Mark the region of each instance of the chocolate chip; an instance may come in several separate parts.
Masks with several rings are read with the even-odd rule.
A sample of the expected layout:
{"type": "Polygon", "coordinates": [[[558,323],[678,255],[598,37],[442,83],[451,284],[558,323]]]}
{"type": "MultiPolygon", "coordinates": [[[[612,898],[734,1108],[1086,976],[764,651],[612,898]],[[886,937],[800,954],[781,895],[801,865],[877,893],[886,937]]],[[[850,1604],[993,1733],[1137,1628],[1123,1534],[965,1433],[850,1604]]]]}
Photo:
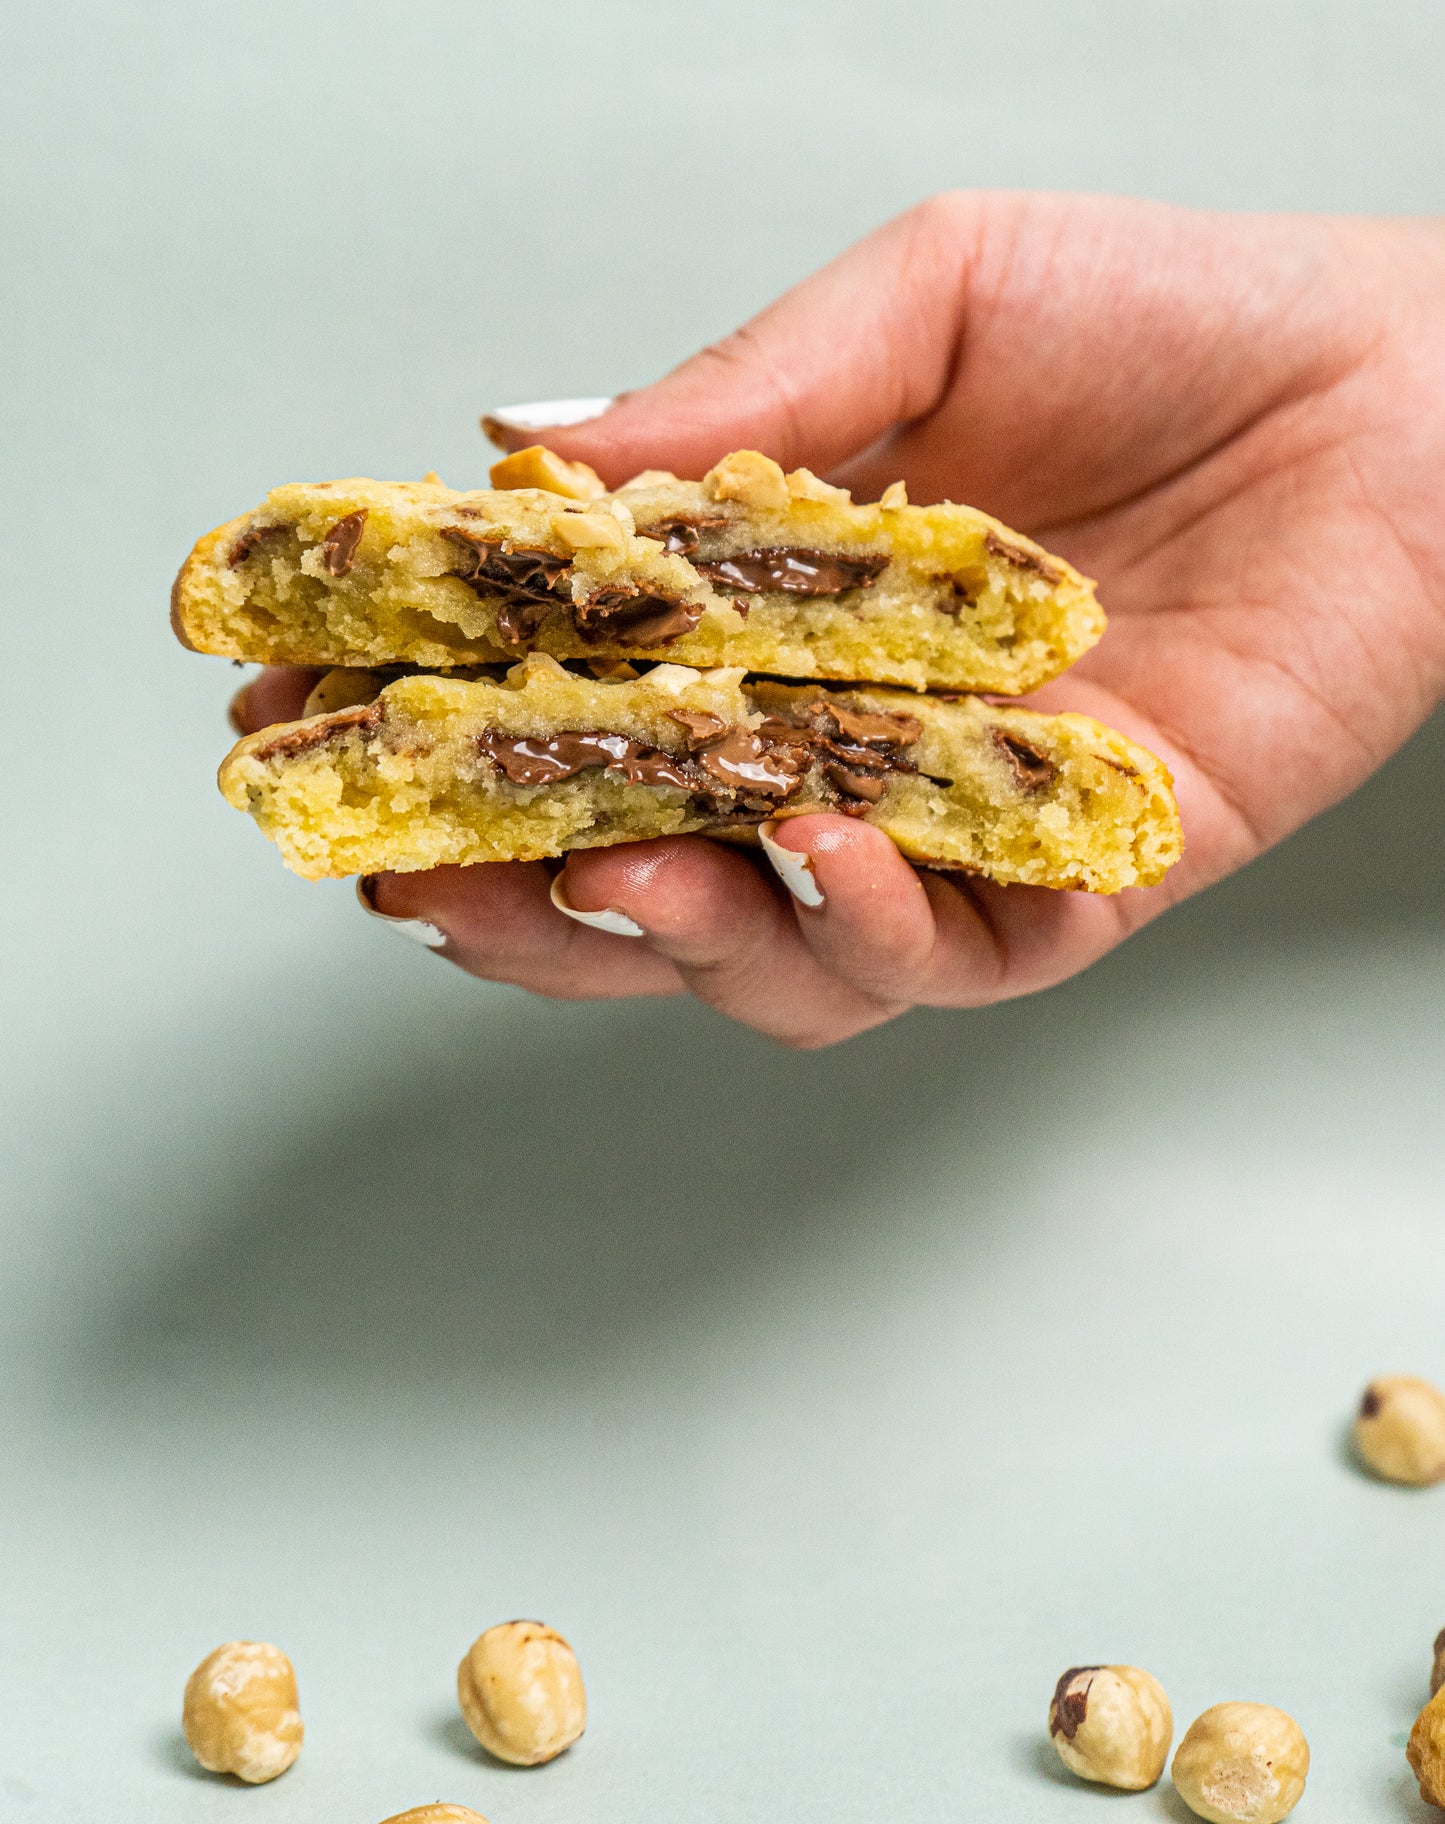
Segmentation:
{"type": "Polygon", "coordinates": [[[922,733],[922,723],[916,718],[908,714],[873,713],[852,709],[836,698],[827,703],[827,711],[836,723],[839,731],[850,740],[866,746],[908,746],[918,741],[922,733]]]}
{"type": "Polygon", "coordinates": [[[574,620],[579,634],[588,641],[637,645],[664,645],[696,628],[703,612],[702,607],[635,587],[602,591],[574,607],[574,620]]]}
{"type": "Polygon", "coordinates": [[[345,516],[333,524],[321,542],[322,559],[327,572],[334,578],[343,578],[350,572],[368,517],[368,510],[360,509],[345,516]]]}
{"type": "Polygon", "coordinates": [[[695,564],[697,569],[716,583],[750,593],[771,590],[808,597],[833,596],[850,589],[870,586],[891,561],[886,555],[851,557],[800,547],[758,548],[728,557],[695,564]]]}
{"type": "Polygon", "coordinates": [[[687,731],[689,750],[695,752],[724,733],[727,725],[722,718],[709,712],[696,712],[681,710],[668,711],[669,718],[680,725],[687,731]]]}
{"type": "Polygon", "coordinates": [[[878,803],[884,794],[886,779],[882,775],[855,771],[835,762],[826,764],[823,769],[825,777],[840,793],[869,805],[878,803]]]}
{"type": "Polygon", "coordinates": [[[369,733],[381,724],[382,709],[378,701],[370,704],[345,710],[289,728],[261,746],[252,750],[252,757],[261,761],[291,757],[324,745],[353,728],[369,733]]]}
{"type": "Polygon", "coordinates": [[[464,553],[463,567],[451,573],[470,586],[479,598],[497,603],[498,630],[505,642],[519,645],[536,635],[550,608],[566,604],[553,590],[557,581],[571,571],[571,559],[545,550],[509,548],[505,543],[485,540],[459,527],[444,527],[440,533],[464,553]]]}
{"type": "Polygon", "coordinates": [[[701,518],[679,518],[657,522],[651,526],[637,528],[638,535],[661,541],[668,552],[691,559],[699,545],[699,532],[715,529],[727,523],[726,516],[701,518]]]}
{"type": "Polygon", "coordinates": [[[1018,787],[1023,792],[1034,792],[1045,788],[1056,775],[1058,768],[1054,761],[1032,746],[1002,729],[995,727],[991,732],[992,739],[998,751],[1011,767],[1018,787]]]}
{"type": "Polygon", "coordinates": [[[249,559],[261,545],[289,529],[284,523],[251,527],[240,535],[232,547],[227,560],[228,567],[234,569],[249,559]]]}
{"type": "Polygon", "coordinates": [[[984,546],[989,553],[1015,569],[1034,574],[1045,580],[1056,584],[1062,581],[1062,573],[1040,554],[1011,544],[1002,538],[992,529],[985,534],[984,546]]]}
{"type": "Polygon", "coordinates": [[[478,753],[501,769],[512,783],[527,786],[555,783],[593,765],[621,770],[630,783],[672,786],[691,791],[696,783],[662,750],[648,748],[626,736],[607,732],[563,732],[555,735],[533,737],[508,735],[487,729],[477,738],[478,753]]]}
{"type": "Polygon", "coordinates": [[[771,798],[786,798],[800,785],[806,766],[806,750],[773,747],[756,732],[735,727],[721,739],[702,749],[698,757],[703,768],[730,789],[771,798]]]}
{"type": "Polygon", "coordinates": [[[1071,1692],[1067,1688],[1076,1679],[1086,1674],[1093,1674],[1100,1670],[1098,1666],[1074,1667],[1065,1672],[1057,1683],[1049,1718],[1050,1737],[1062,1734],[1066,1740],[1072,1742],[1086,1718],[1092,1679],[1079,1691],[1071,1692]]]}

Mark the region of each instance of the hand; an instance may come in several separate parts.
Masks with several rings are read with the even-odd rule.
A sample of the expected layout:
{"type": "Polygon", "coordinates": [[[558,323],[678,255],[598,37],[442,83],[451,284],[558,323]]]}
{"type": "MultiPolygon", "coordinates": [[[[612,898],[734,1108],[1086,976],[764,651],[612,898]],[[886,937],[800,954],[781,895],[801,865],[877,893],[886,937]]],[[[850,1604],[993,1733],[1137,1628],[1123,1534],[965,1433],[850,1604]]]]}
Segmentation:
{"type": "MultiPolygon", "coordinates": [[[[567,998],[690,992],[793,1046],[826,1045],[916,1005],[971,1006],[1044,988],[1082,969],[1156,913],[1246,862],[1360,783],[1424,719],[1445,691],[1445,235],[1440,223],[1216,215],[1104,198],[964,193],[938,197],[885,226],[725,340],[582,427],[515,435],[593,464],[613,486],[646,466],[698,477],[725,451],[746,445],[826,475],[868,500],[901,476],[914,500],[966,500],[1033,535],[1097,578],[1111,624],[1102,644],[1031,703],[1092,713],[1159,753],[1174,770],[1189,849],[1162,887],[1103,898],[916,873],[871,826],[828,814],[788,820],[779,839],[809,855],[825,904],[803,909],[751,855],[696,837],[573,853],[562,880],[575,908],[617,908],[644,928],[643,942],[581,927],[554,911],[541,863],[381,876],[375,901],[386,914],[428,918],[448,934],[447,955],[475,974],[567,998]]],[[[272,673],[247,695],[247,722],[296,713],[300,681],[272,673]]]]}

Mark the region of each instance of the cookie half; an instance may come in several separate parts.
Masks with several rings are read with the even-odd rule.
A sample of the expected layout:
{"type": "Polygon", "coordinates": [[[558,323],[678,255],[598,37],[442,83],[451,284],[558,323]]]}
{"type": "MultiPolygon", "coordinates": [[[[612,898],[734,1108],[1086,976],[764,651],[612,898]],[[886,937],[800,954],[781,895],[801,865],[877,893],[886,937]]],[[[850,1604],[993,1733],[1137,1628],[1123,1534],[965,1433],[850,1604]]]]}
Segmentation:
{"type": "Polygon", "coordinates": [[[746,682],[736,668],[706,672],[666,663],[631,681],[580,677],[536,653],[501,678],[414,674],[393,680],[333,674],[320,685],[320,701],[349,705],[251,735],[240,742],[220,768],[220,787],[232,806],[250,812],[293,870],[307,878],[560,856],[568,851],[694,831],[752,841],[765,820],[826,809],[860,817],[883,830],[919,864],[977,872],[997,881],[1104,892],[1156,883],[1183,850],[1169,772],[1153,755],[1088,717],[1042,715],[965,696],[952,701],[889,690],[746,682]]]}
{"type": "Polygon", "coordinates": [[[339,481],[278,487],[257,510],[201,539],[175,581],[172,618],[179,637],[196,650],[264,662],[352,666],[405,663],[440,671],[540,652],[559,658],[671,660],[697,667],[729,665],[777,675],[1020,694],[1059,674],[1097,640],[1105,624],[1090,583],[1063,561],[981,513],[955,504],[909,507],[896,486],[877,504],[861,505],[802,470],[786,477],[776,463],[751,451],[727,457],[699,484],[652,472],[610,494],[585,469],[536,450],[497,464],[494,476],[548,483],[459,493],[435,482],[339,481]]]}

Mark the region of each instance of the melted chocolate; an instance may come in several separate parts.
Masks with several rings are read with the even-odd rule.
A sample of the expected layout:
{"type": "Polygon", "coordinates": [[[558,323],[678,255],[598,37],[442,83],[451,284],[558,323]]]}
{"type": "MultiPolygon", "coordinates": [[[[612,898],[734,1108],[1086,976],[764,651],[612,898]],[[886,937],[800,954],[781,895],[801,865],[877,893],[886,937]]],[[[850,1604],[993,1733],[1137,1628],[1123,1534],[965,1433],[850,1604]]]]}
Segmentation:
{"type": "Polygon", "coordinates": [[[537,633],[549,608],[565,605],[552,586],[571,570],[571,559],[543,550],[506,548],[503,544],[482,539],[457,527],[445,527],[441,534],[467,554],[464,567],[452,573],[474,590],[481,599],[499,599],[498,628],[504,640],[512,644],[522,644],[537,633]]]}
{"type": "Polygon", "coordinates": [[[380,704],[376,702],[334,713],[319,720],[310,721],[286,730],[252,751],[253,758],[262,761],[292,757],[328,743],[353,727],[369,733],[380,724],[382,713],[380,704]]]}
{"type": "Polygon", "coordinates": [[[759,548],[717,560],[697,563],[696,568],[713,582],[750,593],[770,590],[808,597],[833,596],[852,588],[869,587],[890,562],[888,556],[849,557],[802,547],[759,548]]]}
{"type": "Polygon", "coordinates": [[[620,770],[629,783],[673,786],[690,792],[698,783],[661,749],[651,748],[620,734],[601,732],[566,732],[547,737],[510,736],[486,729],[476,743],[482,756],[497,765],[512,783],[527,786],[555,783],[594,765],[620,770]]]}
{"type": "Polygon", "coordinates": [[[737,793],[782,799],[792,794],[800,784],[807,765],[806,752],[791,745],[775,747],[757,732],[736,726],[700,750],[698,756],[701,766],[724,786],[737,793]]]}
{"type": "Polygon", "coordinates": [[[702,614],[702,606],[638,588],[605,589],[574,608],[574,622],[581,637],[595,643],[609,642],[633,645],[664,645],[696,628],[702,614]]]}
{"type": "Polygon", "coordinates": [[[334,578],[343,578],[350,572],[368,517],[367,509],[360,509],[345,516],[333,524],[321,542],[322,560],[327,571],[334,578]]]}
{"type": "Polygon", "coordinates": [[[995,746],[1012,768],[1018,788],[1025,792],[1037,791],[1048,785],[1055,776],[1058,770],[1054,761],[1027,743],[998,727],[990,731],[995,746]]]}
{"type": "Polygon", "coordinates": [[[1061,572],[1045,558],[1039,554],[1011,544],[991,530],[986,533],[984,541],[985,549],[992,555],[1018,570],[1034,574],[1051,583],[1059,583],[1062,579],[1061,572]]]}
{"type": "Polygon", "coordinates": [[[691,559],[698,549],[700,531],[715,529],[727,523],[725,516],[703,518],[679,518],[661,521],[649,527],[638,527],[638,536],[661,540],[668,552],[691,559]]]}

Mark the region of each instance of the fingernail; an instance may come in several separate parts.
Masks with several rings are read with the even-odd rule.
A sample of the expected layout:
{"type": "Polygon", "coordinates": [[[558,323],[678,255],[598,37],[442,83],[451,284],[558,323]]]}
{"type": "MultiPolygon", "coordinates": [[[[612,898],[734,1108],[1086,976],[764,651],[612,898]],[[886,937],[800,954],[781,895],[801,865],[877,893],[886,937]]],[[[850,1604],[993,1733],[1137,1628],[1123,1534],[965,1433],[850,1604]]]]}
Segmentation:
{"type": "Polygon", "coordinates": [[[398,933],[431,949],[441,949],[448,941],[445,933],[433,923],[422,919],[401,917],[385,914],[375,906],[372,896],[376,876],[363,876],[357,879],[356,890],[358,901],[368,914],[398,933]]]}
{"type": "Polygon", "coordinates": [[[596,929],[625,937],[640,938],[646,935],[644,929],[624,913],[610,908],[594,911],[582,911],[570,905],[565,896],[562,874],[558,874],[552,881],[550,892],[551,901],[557,909],[578,922],[596,929]]]}
{"type": "Polygon", "coordinates": [[[537,402],[494,408],[481,417],[481,426],[488,439],[499,447],[505,447],[505,436],[508,431],[530,432],[545,428],[559,428],[583,423],[601,416],[616,402],[612,397],[583,398],[537,402]]]}
{"type": "Polygon", "coordinates": [[[760,825],[758,833],[764,850],[774,870],[792,895],[803,905],[810,908],[820,908],[825,902],[825,897],[814,876],[810,858],[807,854],[782,846],[773,837],[778,822],[774,820],[760,825]]]}

